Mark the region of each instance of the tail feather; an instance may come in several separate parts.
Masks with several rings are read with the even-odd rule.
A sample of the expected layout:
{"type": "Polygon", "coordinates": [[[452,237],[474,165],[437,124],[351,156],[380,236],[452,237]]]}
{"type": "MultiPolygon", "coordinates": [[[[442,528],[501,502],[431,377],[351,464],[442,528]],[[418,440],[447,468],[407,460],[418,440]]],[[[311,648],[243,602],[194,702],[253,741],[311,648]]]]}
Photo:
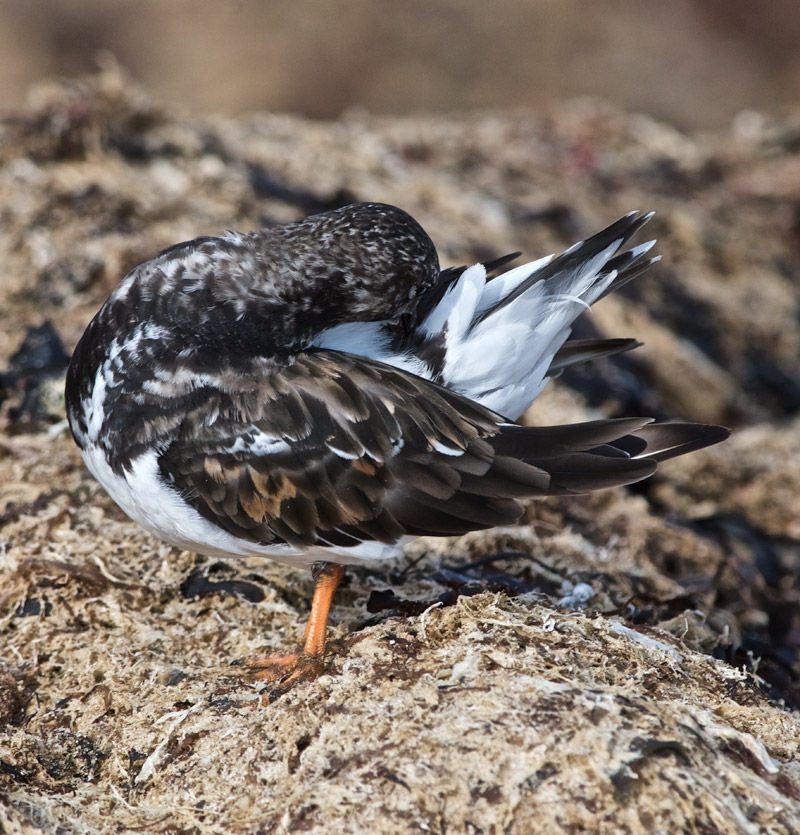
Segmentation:
{"type": "MultiPolygon", "coordinates": [[[[485,319],[511,304],[538,283],[550,281],[560,286],[571,277],[594,272],[595,282],[606,277],[615,270],[619,271],[618,267],[610,263],[612,255],[646,224],[653,216],[652,212],[642,215],[634,211],[587,239],[576,243],[534,273],[525,281],[521,283],[495,306],[485,311],[480,318],[485,319]]],[[[655,242],[648,242],[621,256],[620,266],[627,266],[626,261],[641,257],[655,242]],[[635,250],[639,250],[637,255],[633,256],[635,250]]]]}
{"type": "MultiPolygon", "coordinates": [[[[621,288],[640,275],[651,266],[661,260],[661,256],[656,256],[643,261],[640,257],[624,266],[616,267],[617,271],[617,275],[614,279],[597,297],[594,301],[598,301],[615,291],[621,288]]],[[[648,249],[656,242],[648,242],[648,249]]],[[[612,259],[612,263],[617,259],[612,259]]]]}
{"type": "MultiPolygon", "coordinates": [[[[636,347],[634,340],[600,340],[565,346],[575,319],[612,288],[628,282],[655,260],[644,258],[654,242],[642,244],[620,254],[619,250],[653,215],[633,212],[585,241],[579,242],[556,257],[551,256],[510,270],[496,278],[488,279],[483,265],[443,273],[444,283],[433,290],[436,302],[429,305],[418,329],[421,345],[418,355],[426,360],[435,357],[434,379],[498,412],[515,419],[527,409],[550,378],[566,365],[636,347]]],[[[511,259],[509,255],[485,266],[495,268],[511,259]]]]}
{"type": "Polygon", "coordinates": [[[614,447],[637,459],[645,459],[660,462],[721,442],[731,434],[727,428],[721,426],[674,422],[649,424],[628,436],[622,437],[611,443],[614,447]]]}
{"type": "Polygon", "coordinates": [[[638,340],[630,338],[617,338],[613,339],[602,339],[568,340],[556,353],[548,369],[548,375],[552,377],[568,366],[629,351],[641,346],[638,340]]]}
{"type": "MultiPolygon", "coordinates": [[[[465,265],[457,267],[451,267],[441,270],[438,281],[434,287],[427,291],[420,301],[416,313],[417,320],[423,322],[442,300],[444,296],[458,281],[469,267],[465,265]]],[[[518,251],[481,263],[487,275],[492,272],[505,266],[519,257],[522,253],[518,251]]]]}

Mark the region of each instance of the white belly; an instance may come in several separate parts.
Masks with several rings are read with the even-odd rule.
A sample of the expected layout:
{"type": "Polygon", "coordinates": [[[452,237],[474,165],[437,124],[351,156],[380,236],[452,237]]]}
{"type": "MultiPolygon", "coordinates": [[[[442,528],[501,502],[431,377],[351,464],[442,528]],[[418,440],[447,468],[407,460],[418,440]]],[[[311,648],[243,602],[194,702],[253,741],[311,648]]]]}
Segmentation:
{"type": "Polygon", "coordinates": [[[391,558],[400,554],[403,546],[416,537],[406,537],[393,546],[378,542],[365,542],[356,547],[318,546],[303,551],[286,544],[262,545],[234,536],[210,522],[184,500],[179,491],[164,482],[159,472],[156,451],[150,451],[133,460],[130,472],[119,475],[111,469],[100,447],[91,444],[81,452],[88,468],[122,510],[144,528],[175,547],[216,557],[262,556],[284,564],[306,566],[318,561],[331,561],[342,564],[358,564],[391,558]]]}

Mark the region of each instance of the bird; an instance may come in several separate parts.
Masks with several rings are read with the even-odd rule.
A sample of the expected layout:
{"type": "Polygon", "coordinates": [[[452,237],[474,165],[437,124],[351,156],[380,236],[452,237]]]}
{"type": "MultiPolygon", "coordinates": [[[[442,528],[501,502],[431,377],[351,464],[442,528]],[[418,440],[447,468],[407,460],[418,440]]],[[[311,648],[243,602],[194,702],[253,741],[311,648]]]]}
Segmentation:
{"type": "Polygon", "coordinates": [[[292,651],[244,659],[253,677],[287,685],[323,671],[327,622],[333,596],[347,565],[367,565],[399,555],[407,543],[420,536],[450,536],[519,522],[528,500],[629,484],[653,475],[660,461],[722,441],[730,433],[723,427],[638,417],[603,419],[561,426],[523,426],[517,422],[549,381],[570,365],[636,348],[636,339],[570,339],[573,322],[595,302],[629,282],[659,259],[648,255],[655,241],[624,248],[652,215],[632,212],[561,253],[504,270],[520,253],[465,267],[441,269],[435,243],[411,215],[394,205],[357,202],[289,224],[178,243],[132,270],[110,295],[79,340],[68,367],[65,394],[69,427],[89,470],[126,514],[169,545],[214,557],[259,557],[312,570],[315,592],[302,644],[292,651]]]}

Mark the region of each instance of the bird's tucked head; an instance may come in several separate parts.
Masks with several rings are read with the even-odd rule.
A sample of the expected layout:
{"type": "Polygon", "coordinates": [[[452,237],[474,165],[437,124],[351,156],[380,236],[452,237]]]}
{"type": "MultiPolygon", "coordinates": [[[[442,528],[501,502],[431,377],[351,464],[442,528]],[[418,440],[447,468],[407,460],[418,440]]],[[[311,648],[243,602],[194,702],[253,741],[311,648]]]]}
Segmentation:
{"type": "Polygon", "coordinates": [[[231,233],[219,238],[200,238],[172,247],[132,272],[112,296],[108,305],[125,307],[131,325],[142,320],[162,322],[185,348],[228,354],[290,353],[308,346],[323,330],[345,323],[396,319],[414,309],[421,294],[435,284],[439,275],[438,258],[432,240],[411,216],[399,208],[380,203],[357,203],[296,222],[248,233],[231,233]]]}
{"type": "Polygon", "coordinates": [[[373,321],[401,315],[414,305],[416,297],[435,283],[439,275],[439,262],[433,242],[417,221],[404,211],[391,205],[375,203],[355,203],[336,210],[312,216],[300,222],[274,228],[258,234],[257,240],[265,263],[270,266],[266,277],[270,291],[302,307],[314,317],[317,311],[322,315],[324,326],[352,321],[373,321]]]}

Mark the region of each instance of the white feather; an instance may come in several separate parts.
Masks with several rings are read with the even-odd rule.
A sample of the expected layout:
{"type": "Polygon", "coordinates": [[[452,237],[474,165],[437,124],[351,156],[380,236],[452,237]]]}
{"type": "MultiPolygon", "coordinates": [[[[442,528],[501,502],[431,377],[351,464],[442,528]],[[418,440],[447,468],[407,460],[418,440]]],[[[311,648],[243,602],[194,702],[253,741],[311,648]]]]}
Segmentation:
{"type": "Polygon", "coordinates": [[[551,254],[535,261],[521,265],[487,282],[481,296],[476,312],[478,316],[499,302],[502,298],[506,297],[522,283],[550,262],[555,255],[551,254]]]}
{"type": "Polygon", "coordinates": [[[389,346],[389,337],[386,326],[394,323],[379,321],[377,322],[355,322],[338,325],[323,331],[312,343],[315,347],[351,353],[388,364],[422,377],[429,377],[429,371],[425,363],[410,353],[394,353],[389,346]]]}
{"type": "Polygon", "coordinates": [[[651,240],[631,248],[629,251],[634,260],[639,258],[651,250],[657,240],[651,240]]]}
{"type": "Polygon", "coordinates": [[[477,264],[466,269],[455,283],[449,288],[440,301],[420,326],[422,332],[432,336],[445,332],[448,343],[461,340],[472,323],[486,283],[486,271],[482,264],[477,264]]]}
{"type": "MultiPolygon", "coordinates": [[[[547,371],[554,356],[570,335],[572,322],[600,296],[618,274],[612,270],[599,281],[598,274],[617,251],[622,239],[618,239],[593,257],[581,262],[574,268],[531,283],[527,289],[507,304],[500,303],[550,262],[552,257],[523,265],[498,278],[487,282],[480,264],[469,268],[425,320],[421,330],[431,337],[443,332],[446,350],[442,381],[445,385],[511,418],[516,418],[528,408],[547,382],[547,371]]],[[[648,250],[647,244],[636,248],[637,255],[648,250]]]]}

